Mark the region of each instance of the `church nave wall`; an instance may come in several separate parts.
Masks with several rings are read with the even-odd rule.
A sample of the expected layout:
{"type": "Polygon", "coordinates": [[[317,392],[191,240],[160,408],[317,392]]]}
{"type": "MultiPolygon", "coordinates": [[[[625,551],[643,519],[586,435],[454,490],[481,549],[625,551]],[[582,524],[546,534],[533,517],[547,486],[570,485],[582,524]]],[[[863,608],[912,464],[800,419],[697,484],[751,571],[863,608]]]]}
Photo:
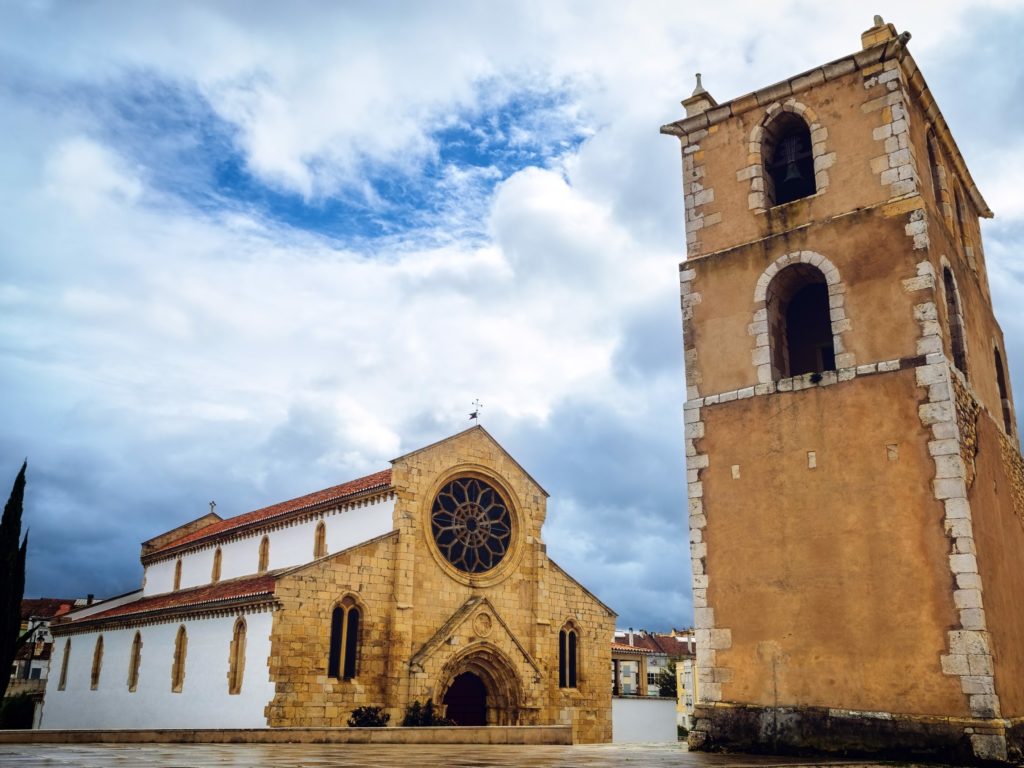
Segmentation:
{"type": "MultiPolygon", "coordinates": [[[[269,531],[258,530],[242,538],[225,541],[219,545],[222,552],[220,581],[258,573],[260,543],[265,535],[269,540],[268,570],[296,566],[313,560],[314,538],[318,521],[323,520],[326,526],[327,552],[337,552],[391,531],[394,500],[385,498],[370,503],[317,516],[289,526],[269,531]]],[[[205,545],[203,549],[189,551],[181,556],[181,576],[179,588],[184,589],[210,583],[217,545],[205,545]]],[[[149,564],[145,571],[144,596],[173,591],[177,557],[149,564]]]]}
{"type": "Polygon", "coordinates": [[[56,637],[41,728],[247,728],[266,727],[264,708],[274,694],[268,668],[272,614],[267,612],[245,614],[246,630],[244,675],[239,695],[228,694],[229,655],[235,622],[240,614],[198,618],[56,637]],[[181,625],[185,626],[187,639],[184,676],[180,693],[172,692],[172,671],[177,633],[181,625]],[[136,631],[142,639],[135,692],[129,691],[129,668],[136,631]],[[95,691],[91,684],[96,639],[103,634],[102,662],[95,691]],[[71,643],[65,689],[59,690],[64,648],[69,639],[71,643]]]}

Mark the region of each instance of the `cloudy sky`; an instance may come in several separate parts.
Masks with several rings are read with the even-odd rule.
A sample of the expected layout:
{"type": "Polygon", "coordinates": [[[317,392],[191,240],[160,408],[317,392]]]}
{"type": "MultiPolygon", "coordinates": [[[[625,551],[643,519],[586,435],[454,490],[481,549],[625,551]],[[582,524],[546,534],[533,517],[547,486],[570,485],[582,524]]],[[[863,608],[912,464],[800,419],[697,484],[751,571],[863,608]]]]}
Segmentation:
{"type": "Polygon", "coordinates": [[[720,102],[854,51],[876,11],[914,35],[911,46],[997,219],[984,224],[989,272],[1015,381],[1024,381],[1024,103],[1024,5],[1004,2],[825,3],[821,2],[212,3],[9,2],[0,5],[0,481],[5,489],[26,454],[31,462],[25,522],[32,529],[27,596],[115,595],[139,585],[139,542],[205,512],[211,498],[229,516],[384,468],[390,459],[466,427],[470,401],[483,400],[483,423],[552,494],[545,533],[550,555],[620,613],[619,625],[663,629],[691,622],[684,510],[683,385],[677,270],[684,249],[678,144],[657,127],[680,117],[696,71],[720,102]]]}

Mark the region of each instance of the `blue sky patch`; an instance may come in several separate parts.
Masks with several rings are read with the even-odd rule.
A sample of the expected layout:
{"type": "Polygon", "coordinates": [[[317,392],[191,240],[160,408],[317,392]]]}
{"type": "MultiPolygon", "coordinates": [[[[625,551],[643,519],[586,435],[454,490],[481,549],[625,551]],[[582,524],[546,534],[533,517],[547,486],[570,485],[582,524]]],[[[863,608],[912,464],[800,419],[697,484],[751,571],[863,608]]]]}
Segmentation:
{"type": "Polygon", "coordinates": [[[328,194],[309,198],[273,185],[251,173],[237,141],[237,129],[214,112],[207,100],[190,85],[165,81],[140,71],[125,78],[117,89],[107,84],[74,89],[71,99],[95,121],[94,130],[130,164],[142,169],[149,187],[211,214],[238,209],[274,223],[327,236],[351,247],[367,246],[371,241],[417,233],[422,241],[486,240],[486,217],[494,186],[518,171],[530,166],[547,167],[578,147],[589,133],[575,115],[571,91],[545,92],[526,88],[498,98],[487,95],[487,83],[479,84],[479,105],[442,118],[428,136],[436,150],[413,170],[366,158],[360,166],[361,177],[328,194]]]}

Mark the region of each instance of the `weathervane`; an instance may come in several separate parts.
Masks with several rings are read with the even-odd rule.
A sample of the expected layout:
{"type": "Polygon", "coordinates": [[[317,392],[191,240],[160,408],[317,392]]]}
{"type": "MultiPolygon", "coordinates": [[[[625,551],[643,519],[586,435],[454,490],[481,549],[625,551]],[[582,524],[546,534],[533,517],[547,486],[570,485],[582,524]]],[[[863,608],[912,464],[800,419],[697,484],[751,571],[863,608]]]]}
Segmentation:
{"type": "Polygon", "coordinates": [[[477,397],[471,404],[473,407],[473,411],[469,414],[469,418],[479,424],[480,412],[482,409],[483,405],[477,397]]]}

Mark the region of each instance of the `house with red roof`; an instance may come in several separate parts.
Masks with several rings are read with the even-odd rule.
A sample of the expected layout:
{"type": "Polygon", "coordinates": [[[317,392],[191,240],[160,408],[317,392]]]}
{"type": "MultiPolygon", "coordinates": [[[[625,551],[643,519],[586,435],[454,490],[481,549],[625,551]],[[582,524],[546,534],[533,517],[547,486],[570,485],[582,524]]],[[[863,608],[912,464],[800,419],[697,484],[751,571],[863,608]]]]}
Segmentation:
{"type": "Polygon", "coordinates": [[[431,702],[456,724],[571,724],[576,741],[608,741],[611,736],[611,696],[606,679],[615,614],[549,558],[541,536],[548,494],[481,426],[392,460],[389,468],[300,497],[227,518],[211,512],[142,543],[143,584],[136,592],[72,611],[54,623],[55,649],[42,723],[43,728],[185,728],[342,727],[357,707],[380,707],[396,725],[411,702],[431,702]]]}

